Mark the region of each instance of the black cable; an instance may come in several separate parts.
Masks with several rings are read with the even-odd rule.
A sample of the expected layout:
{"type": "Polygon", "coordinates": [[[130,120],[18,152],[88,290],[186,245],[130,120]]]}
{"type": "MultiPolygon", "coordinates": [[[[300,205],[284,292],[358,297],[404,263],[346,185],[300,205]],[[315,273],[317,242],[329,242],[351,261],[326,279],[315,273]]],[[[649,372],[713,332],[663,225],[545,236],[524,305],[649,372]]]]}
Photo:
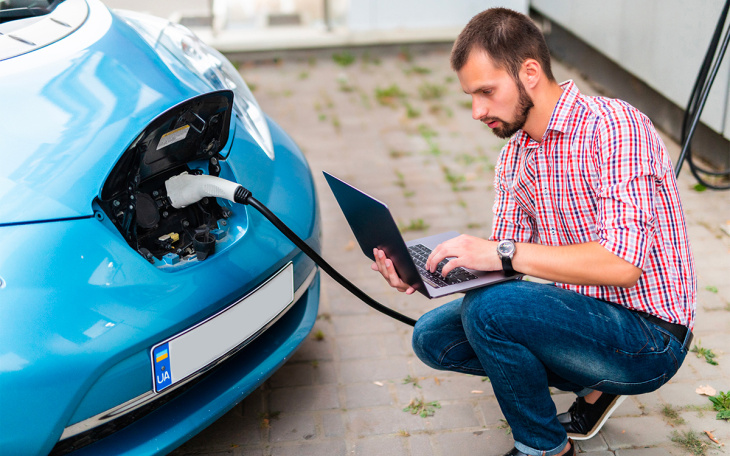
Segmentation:
{"type": "Polygon", "coordinates": [[[261,203],[252,196],[251,192],[243,187],[239,187],[235,194],[235,202],[242,204],[248,204],[257,210],[266,218],[291,241],[336,281],[345,288],[368,305],[376,310],[401,322],[415,327],[416,320],[399,313],[390,308],[379,303],[365,293],[353,284],[338,272],[330,265],[313,249],[290,229],[274,214],[261,203]]]}
{"type": "Polygon", "coordinates": [[[720,38],[730,9],[730,0],[727,0],[720,15],[718,22],[691,94],[682,124],[682,149],[674,172],[678,176],[684,161],[687,161],[691,172],[698,182],[708,188],[719,190],[725,190],[730,189],[730,185],[719,185],[711,184],[701,177],[700,173],[710,176],[718,176],[730,177],[730,169],[716,171],[702,168],[693,161],[690,145],[698,124],[708,96],[730,41],[730,26],[726,32],[719,54],[715,57],[720,38]]]}

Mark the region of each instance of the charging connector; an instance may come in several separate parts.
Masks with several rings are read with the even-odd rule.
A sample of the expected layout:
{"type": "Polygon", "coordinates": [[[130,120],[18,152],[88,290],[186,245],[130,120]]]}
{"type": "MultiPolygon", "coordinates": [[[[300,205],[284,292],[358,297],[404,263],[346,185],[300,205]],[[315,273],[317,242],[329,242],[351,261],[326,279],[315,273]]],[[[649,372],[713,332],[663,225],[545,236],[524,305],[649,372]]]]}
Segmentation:
{"type": "Polygon", "coordinates": [[[165,182],[167,194],[173,207],[180,208],[193,204],[205,197],[211,197],[224,198],[240,204],[249,205],[257,210],[304,253],[309,257],[324,271],[342,286],[369,306],[382,313],[403,323],[414,327],[416,320],[401,314],[381,304],[362,291],[338,272],[266,207],[252,196],[251,192],[239,184],[218,177],[206,175],[192,175],[184,173],[169,179],[165,182]]]}

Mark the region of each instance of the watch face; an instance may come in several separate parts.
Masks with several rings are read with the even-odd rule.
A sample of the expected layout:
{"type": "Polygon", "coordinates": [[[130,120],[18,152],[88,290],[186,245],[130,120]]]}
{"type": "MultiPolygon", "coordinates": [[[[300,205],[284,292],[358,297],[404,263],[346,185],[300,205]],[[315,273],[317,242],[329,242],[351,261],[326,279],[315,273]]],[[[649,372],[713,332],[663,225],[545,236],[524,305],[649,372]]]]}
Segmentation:
{"type": "Polygon", "coordinates": [[[501,241],[498,245],[497,249],[501,256],[503,256],[507,257],[511,256],[514,251],[515,250],[514,245],[511,241],[501,241]]]}

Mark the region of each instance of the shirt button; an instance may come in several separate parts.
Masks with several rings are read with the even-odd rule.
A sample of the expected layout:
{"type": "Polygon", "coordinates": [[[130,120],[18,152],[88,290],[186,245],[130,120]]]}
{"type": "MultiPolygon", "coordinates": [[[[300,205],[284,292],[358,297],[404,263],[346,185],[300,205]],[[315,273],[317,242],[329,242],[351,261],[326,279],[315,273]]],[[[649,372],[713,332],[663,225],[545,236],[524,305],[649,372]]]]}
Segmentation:
{"type": "Polygon", "coordinates": [[[552,227],[550,231],[553,236],[556,232],[557,231],[553,228],[552,227]]]}

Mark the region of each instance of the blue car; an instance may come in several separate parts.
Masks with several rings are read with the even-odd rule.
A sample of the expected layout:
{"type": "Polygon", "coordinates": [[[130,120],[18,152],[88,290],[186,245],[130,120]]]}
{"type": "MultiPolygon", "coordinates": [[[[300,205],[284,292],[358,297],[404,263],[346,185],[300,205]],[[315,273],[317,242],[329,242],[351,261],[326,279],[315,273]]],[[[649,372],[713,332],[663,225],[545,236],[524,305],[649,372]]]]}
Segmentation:
{"type": "Polygon", "coordinates": [[[290,137],[262,111],[236,69],[221,54],[201,42],[186,28],[149,16],[110,10],[97,0],[0,0],[0,455],[91,454],[164,454],[182,444],[237,404],[278,369],[308,335],[316,319],[319,297],[319,269],[256,210],[211,195],[180,208],[173,206],[165,188],[169,179],[183,174],[213,176],[241,184],[313,248],[320,251],[319,212],[311,173],[305,158],[290,137]]]}

